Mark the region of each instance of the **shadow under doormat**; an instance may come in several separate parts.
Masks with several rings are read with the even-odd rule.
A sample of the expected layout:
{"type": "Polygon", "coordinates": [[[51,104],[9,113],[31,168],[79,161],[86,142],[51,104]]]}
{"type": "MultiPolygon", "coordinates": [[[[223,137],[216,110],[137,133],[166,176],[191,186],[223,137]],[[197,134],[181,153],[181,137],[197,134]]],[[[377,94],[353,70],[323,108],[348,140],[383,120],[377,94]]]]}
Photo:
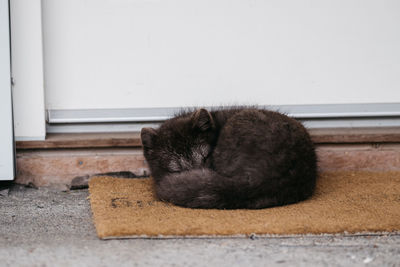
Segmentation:
{"type": "Polygon", "coordinates": [[[103,239],[118,238],[169,237],[199,237],[265,235],[317,234],[328,233],[396,232],[400,230],[400,172],[342,172],[338,173],[322,173],[318,179],[316,192],[311,199],[293,205],[256,210],[243,210],[189,209],[158,201],[153,194],[152,185],[152,179],[129,179],[106,177],[94,177],[89,181],[90,200],[94,221],[98,236],[103,239]]]}

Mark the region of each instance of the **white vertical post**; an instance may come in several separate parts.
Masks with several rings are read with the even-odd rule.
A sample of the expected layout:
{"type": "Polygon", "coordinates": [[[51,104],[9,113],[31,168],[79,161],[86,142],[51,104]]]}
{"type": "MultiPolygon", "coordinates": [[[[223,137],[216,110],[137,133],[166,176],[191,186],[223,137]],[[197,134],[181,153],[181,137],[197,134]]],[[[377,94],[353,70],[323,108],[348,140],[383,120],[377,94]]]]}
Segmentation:
{"type": "Polygon", "coordinates": [[[10,50],[9,27],[9,13],[8,0],[0,0],[0,75],[0,129],[1,127],[0,136],[0,180],[12,180],[14,177],[14,157],[13,134],[12,115],[11,88],[10,65],[10,50]]]}
{"type": "Polygon", "coordinates": [[[15,135],[16,140],[41,140],[45,139],[46,130],[45,123],[44,89],[43,66],[42,16],[41,15],[41,0],[11,0],[10,5],[11,29],[12,72],[14,81],[13,94],[15,135]]]}

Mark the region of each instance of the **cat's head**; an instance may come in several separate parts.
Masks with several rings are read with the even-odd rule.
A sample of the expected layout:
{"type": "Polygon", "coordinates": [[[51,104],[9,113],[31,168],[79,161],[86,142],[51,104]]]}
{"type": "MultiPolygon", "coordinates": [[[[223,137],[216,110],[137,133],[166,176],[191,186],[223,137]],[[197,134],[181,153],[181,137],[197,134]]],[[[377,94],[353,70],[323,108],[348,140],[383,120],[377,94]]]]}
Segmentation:
{"type": "Polygon", "coordinates": [[[143,128],[141,132],[141,138],[145,157],[150,167],[152,174],[156,179],[170,173],[179,172],[204,166],[205,161],[210,154],[211,150],[211,145],[215,137],[215,128],[214,121],[211,114],[206,109],[200,109],[195,112],[179,116],[166,121],[158,129],[148,128],[143,128]]]}

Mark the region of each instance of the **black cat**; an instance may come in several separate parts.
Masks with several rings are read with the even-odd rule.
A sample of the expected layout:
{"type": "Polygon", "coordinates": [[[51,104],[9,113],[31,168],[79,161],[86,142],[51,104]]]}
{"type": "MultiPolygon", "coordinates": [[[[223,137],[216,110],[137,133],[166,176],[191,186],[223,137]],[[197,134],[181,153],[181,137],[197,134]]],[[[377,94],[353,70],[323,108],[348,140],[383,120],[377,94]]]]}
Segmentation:
{"type": "Polygon", "coordinates": [[[162,200],[182,206],[194,208],[205,208],[234,209],[239,208],[256,209],[294,203],[305,199],[311,196],[315,186],[317,174],[317,159],[313,143],[308,133],[301,123],[280,113],[256,108],[226,108],[209,112],[205,109],[200,109],[194,112],[185,112],[165,122],[157,129],[143,128],[141,132],[144,154],[155,182],[156,195],[162,200]]]}

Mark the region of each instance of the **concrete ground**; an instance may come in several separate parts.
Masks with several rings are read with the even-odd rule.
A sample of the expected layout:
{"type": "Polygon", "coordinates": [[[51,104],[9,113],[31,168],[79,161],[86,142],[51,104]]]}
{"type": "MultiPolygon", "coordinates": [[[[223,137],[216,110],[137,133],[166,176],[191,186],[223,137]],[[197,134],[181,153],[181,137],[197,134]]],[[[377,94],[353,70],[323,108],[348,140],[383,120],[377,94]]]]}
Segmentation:
{"type": "Polygon", "coordinates": [[[400,266],[400,234],[381,235],[347,236],[343,235],[317,236],[238,238],[184,239],[142,239],[112,240],[104,241],[97,238],[92,222],[87,190],[78,190],[63,192],[45,188],[37,189],[14,185],[9,188],[0,188],[0,266],[400,266]]]}

